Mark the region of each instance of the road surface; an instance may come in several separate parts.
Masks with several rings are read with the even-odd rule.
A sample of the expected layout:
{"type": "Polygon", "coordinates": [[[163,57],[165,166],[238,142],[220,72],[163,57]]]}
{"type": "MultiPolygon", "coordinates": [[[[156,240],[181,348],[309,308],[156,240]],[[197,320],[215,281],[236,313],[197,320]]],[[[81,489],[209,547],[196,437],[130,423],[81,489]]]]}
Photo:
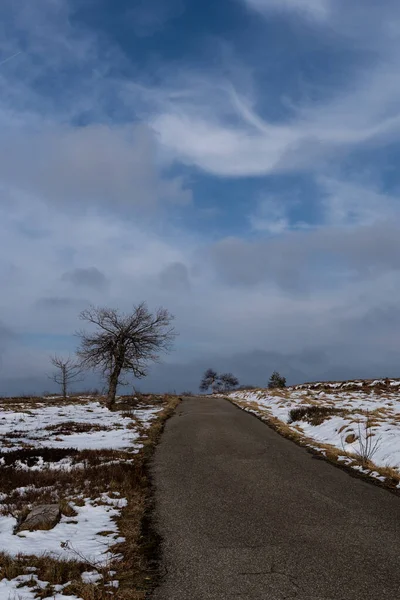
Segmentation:
{"type": "Polygon", "coordinates": [[[153,461],[153,473],[156,497],[155,524],[162,538],[161,583],[152,596],[153,600],[285,600],[400,600],[400,499],[387,491],[356,478],[322,460],[316,459],[304,449],[285,439],[257,419],[222,399],[192,398],[183,401],[167,424],[153,461]]]}

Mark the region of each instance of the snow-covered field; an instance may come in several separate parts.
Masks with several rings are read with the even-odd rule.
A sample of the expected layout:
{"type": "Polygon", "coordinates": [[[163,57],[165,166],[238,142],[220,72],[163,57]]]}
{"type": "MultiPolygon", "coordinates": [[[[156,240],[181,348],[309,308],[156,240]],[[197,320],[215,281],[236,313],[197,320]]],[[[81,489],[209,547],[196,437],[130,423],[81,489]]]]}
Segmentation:
{"type": "MultiPolygon", "coordinates": [[[[18,410],[12,409],[0,410],[0,452],[32,447],[89,449],[123,449],[138,450],[142,445],[136,441],[140,438],[139,428],[133,430],[131,416],[125,416],[118,412],[112,412],[98,402],[82,400],[82,405],[77,403],[58,406],[49,406],[43,405],[33,409],[26,408],[18,410]]],[[[150,407],[136,410],[133,415],[142,428],[148,425],[160,408],[150,407]]]]}
{"type": "Polygon", "coordinates": [[[118,520],[129,501],[118,489],[134,489],[135,469],[138,454],[147,438],[147,432],[165,406],[162,401],[143,403],[133,402],[131,407],[124,406],[119,410],[111,411],[94,398],[83,398],[66,403],[53,398],[33,402],[0,402],[0,600],[36,600],[48,593],[49,600],[78,600],[97,597],[88,592],[81,597],[70,593],[68,582],[49,582],[42,579],[38,567],[31,566],[39,560],[70,561],[86,566],[81,578],[81,584],[102,585],[110,598],[118,588],[118,581],[110,568],[123,557],[115,547],[126,539],[120,534],[118,520]],[[19,525],[28,512],[36,505],[60,504],[61,518],[51,529],[19,530],[19,525]],[[17,577],[7,577],[4,565],[11,557],[19,564],[17,577]]]}
{"type": "Polygon", "coordinates": [[[333,449],[339,461],[382,481],[390,479],[393,487],[398,473],[400,479],[400,380],[386,380],[364,381],[359,380],[348,382],[321,383],[305,384],[281,390],[256,390],[231,392],[229,396],[233,402],[242,408],[267,420],[273,418],[277,419],[294,433],[299,436],[303,442],[324,454],[333,449]]]}

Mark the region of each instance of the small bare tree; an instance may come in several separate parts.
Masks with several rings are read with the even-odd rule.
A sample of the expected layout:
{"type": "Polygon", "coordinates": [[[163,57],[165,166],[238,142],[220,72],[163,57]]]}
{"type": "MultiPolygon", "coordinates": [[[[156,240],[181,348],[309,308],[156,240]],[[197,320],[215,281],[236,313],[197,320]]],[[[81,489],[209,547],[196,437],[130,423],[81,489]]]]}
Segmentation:
{"type": "Polygon", "coordinates": [[[108,407],[112,408],[114,404],[118,385],[124,383],[121,378],[123,374],[131,372],[137,378],[146,377],[148,370],[149,361],[157,362],[161,351],[169,351],[176,333],[171,324],[173,317],[166,309],[160,308],[153,315],[148,309],[145,302],[133,307],[132,313],[124,314],[114,309],[92,307],[82,312],[80,318],[97,327],[93,333],[82,331],[77,334],[81,337],[81,342],[78,352],[82,366],[101,371],[107,382],[108,387],[107,400],[108,407]]]}
{"type": "Polygon", "coordinates": [[[63,399],[66,399],[70,384],[82,380],[82,369],[80,366],[72,357],[64,358],[57,355],[54,355],[50,357],[51,364],[57,369],[49,378],[61,387],[63,399]]]}

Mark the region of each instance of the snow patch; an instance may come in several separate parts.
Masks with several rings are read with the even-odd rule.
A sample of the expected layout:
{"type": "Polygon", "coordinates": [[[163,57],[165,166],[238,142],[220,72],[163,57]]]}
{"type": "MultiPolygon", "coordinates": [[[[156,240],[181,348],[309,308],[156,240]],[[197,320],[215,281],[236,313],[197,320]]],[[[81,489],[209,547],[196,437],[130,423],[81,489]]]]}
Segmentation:
{"type": "Polygon", "coordinates": [[[102,498],[96,500],[86,499],[83,507],[70,502],[71,507],[78,513],[74,518],[62,516],[60,521],[52,530],[22,531],[14,536],[13,532],[17,522],[13,516],[0,516],[0,549],[12,556],[22,555],[49,556],[56,559],[71,560],[83,560],[93,565],[104,566],[114,559],[119,557],[111,551],[113,545],[124,541],[124,538],[118,536],[118,529],[115,520],[120,514],[120,509],[108,504],[102,504],[102,498]],[[104,536],[102,532],[108,532],[104,536]]]}

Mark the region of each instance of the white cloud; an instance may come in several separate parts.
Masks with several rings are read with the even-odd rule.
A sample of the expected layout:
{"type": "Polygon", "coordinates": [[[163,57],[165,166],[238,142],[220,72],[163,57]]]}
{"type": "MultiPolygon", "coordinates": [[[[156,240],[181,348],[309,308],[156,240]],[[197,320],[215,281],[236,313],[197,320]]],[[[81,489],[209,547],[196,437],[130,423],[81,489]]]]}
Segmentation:
{"type": "MultiPolygon", "coordinates": [[[[292,115],[278,122],[269,121],[257,112],[257,100],[241,90],[241,95],[233,91],[230,85],[214,75],[199,77],[194,82],[192,74],[187,74],[186,83],[181,73],[175,89],[171,89],[171,83],[158,89],[137,90],[138,95],[147,100],[147,118],[161,145],[165,156],[216,175],[237,177],[264,175],[271,173],[320,170],[326,161],[341,159],[347,154],[362,147],[378,147],[400,140],[400,95],[398,86],[396,61],[380,53],[368,68],[357,71],[351,81],[329,98],[318,102],[304,102],[292,107],[292,115]]],[[[400,44],[394,55],[400,57],[400,44]]]]}
{"type": "Polygon", "coordinates": [[[354,228],[368,226],[381,222],[398,221],[400,214],[399,197],[381,193],[372,180],[361,181],[320,176],[317,180],[322,193],[321,203],[325,213],[325,221],[328,226],[339,227],[349,226],[354,228]]]}
{"type": "Polygon", "coordinates": [[[265,14],[271,11],[293,11],[300,12],[319,20],[325,20],[329,16],[331,8],[331,0],[244,0],[248,6],[252,9],[265,14]]]}
{"type": "MultiPolygon", "coordinates": [[[[89,158],[87,167],[97,179],[104,195],[111,185],[117,201],[129,202],[126,191],[138,172],[137,196],[176,196],[180,203],[191,199],[182,181],[162,182],[160,191],[153,181],[151,192],[145,180],[149,169],[157,170],[162,161],[167,166],[173,161],[196,167],[214,175],[236,177],[265,175],[269,173],[319,169],[324,162],[366,144],[379,145],[400,138],[399,90],[397,84],[397,66],[400,50],[399,37],[384,35],[393,19],[385,9],[376,18],[381,42],[369,50],[367,66],[351,75],[347,84],[320,102],[303,101],[293,105],[291,115],[279,121],[270,121],[260,113],[256,96],[264,96],[268,80],[262,88],[249,82],[250,74],[241,80],[240,94],[235,92],[227,78],[216,70],[195,75],[192,71],[163,69],[164,83],[156,87],[112,76],[113,65],[126,66],[127,60],[119,50],[94,35],[72,27],[66,4],[57,1],[37,28],[37,14],[26,1],[22,10],[12,16],[28,37],[29,51],[6,63],[0,71],[0,83],[3,87],[0,104],[0,123],[18,126],[23,122],[37,128],[37,114],[41,115],[40,126],[44,125],[44,141],[35,135],[29,139],[45,163],[46,152],[53,152],[50,130],[56,120],[57,147],[55,157],[66,158],[70,167],[74,154],[72,146],[81,146],[89,158]],[[53,77],[56,69],[58,74],[73,68],[78,72],[73,87],[57,97],[39,95],[34,83],[46,76],[53,77]],[[142,131],[143,153],[132,144],[133,131],[142,131]],[[84,128],[75,125],[89,113],[96,125],[84,128]],[[117,127],[110,118],[110,105],[118,115],[120,123],[117,127]],[[148,125],[154,130],[156,142],[145,131],[148,125]],[[74,122],[74,132],[58,125],[74,122]],[[109,163],[109,169],[102,175],[101,163],[109,163]],[[146,157],[158,166],[144,165],[146,157]],[[105,151],[109,140],[110,152],[105,151]],[[139,117],[143,125],[136,125],[139,117]],[[132,164],[132,175],[127,174],[132,164]],[[134,127],[124,125],[134,122],[134,127]],[[112,150],[115,145],[115,160],[112,150]],[[144,185],[146,192],[140,193],[144,185]]],[[[302,7],[316,13],[330,6],[322,1],[288,0],[285,5],[279,0],[252,0],[264,6],[302,7]]],[[[371,39],[370,25],[361,20],[357,32],[357,44],[363,35],[365,46],[371,39]]],[[[80,167],[77,178],[90,195],[97,192],[88,181],[89,174],[80,167]]],[[[10,154],[17,153],[18,135],[11,131],[10,154]]],[[[20,44],[4,48],[5,57],[20,49],[20,44]]],[[[342,16],[335,24],[340,33],[345,11],[335,11],[342,16]]],[[[67,193],[72,184],[71,179],[65,187],[67,193]]],[[[7,158],[8,149],[0,148],[7,158]]]]}
{"type": "MultiPolygon", "coordinates": [[[[264,175],[278,172],[319,171],[326,162],[341,160],[350,153],[366,146],[378,148],[400,140],[400,94],[398,84],[398,61],[400,57],[400,37],[388,34],[389,25],[399,17],[399,10],[371,10],[375,19],[367,18],[370,13],[357,4],[347,10],[343,4],[335,13],[329,43],[340,48],[357,48],[357,59],[343,73],[342,84],[318,92],[316,101],[306,89],[302,99],[294,102],[286,98],[285,117],[270,119],[260,107],[268,103],[269,85],[268,77],[254,74],[250,83],[244,79],[235,91],[226,75],[215,71],[196,73],[180,70],[179,75],[169,72],[159,87],[132,86],[125,90],[129,98],[146,106],[142,114],[152,127],[157,135],[165,156],[215,175],[236,177],[264,175]]],[[[278,106],[281,101],[278,92],[273,100],[278,106]]],[[[265,62],[268,66],[268,50],[265,46],[265,62]]],[[[309,2],[309,8],[320,5],[309,2]]],[[[249,80],[253,71],[249,68],[249,80]]],[[[276,93],[276,80],[273,84],[276,93]]]]}
{"type": "Polygon", "coordinates": [[[16,55],[0,67],[0,125],[2,132],[0,143],[0,180],[4,186],[54,203],[78,205],[103,205],[153,207],[161,203],[185,205],[191,202],[192,194],[182,176],[168,176],[168,164],[161,162],[157,141],[154,134],[145,122],[138,121],[134,107],[124,107],[118,98],[126,83],[110,75],[116,64],[121,69],[128,61],[117,47],[96,33],[73,24],[71,3],[58,0],[45,0],[41,12],[26,0],[17,9],[12,1],[5,0],[4,21],[15,33],[0,41],[0,58],[16,55]]]}
{"type": "Polygon", "coordinates": [[[217,175],[234,176],[261,175],[276,170],[285,153],[290,146],[297,141],[296,132],[284,127],[269,127],[269,132],[258,132],[253,130],[244,123],[241,127],[232,127],[226,126],[216,118],[211,115],[208,121],[202,119],[198,117],[175,113],[157,115],[150,123],[159,137],[160,143],[170,150],[172,154],[176,159],[188,164],[195,165],[206,171],[217,175]]]}

